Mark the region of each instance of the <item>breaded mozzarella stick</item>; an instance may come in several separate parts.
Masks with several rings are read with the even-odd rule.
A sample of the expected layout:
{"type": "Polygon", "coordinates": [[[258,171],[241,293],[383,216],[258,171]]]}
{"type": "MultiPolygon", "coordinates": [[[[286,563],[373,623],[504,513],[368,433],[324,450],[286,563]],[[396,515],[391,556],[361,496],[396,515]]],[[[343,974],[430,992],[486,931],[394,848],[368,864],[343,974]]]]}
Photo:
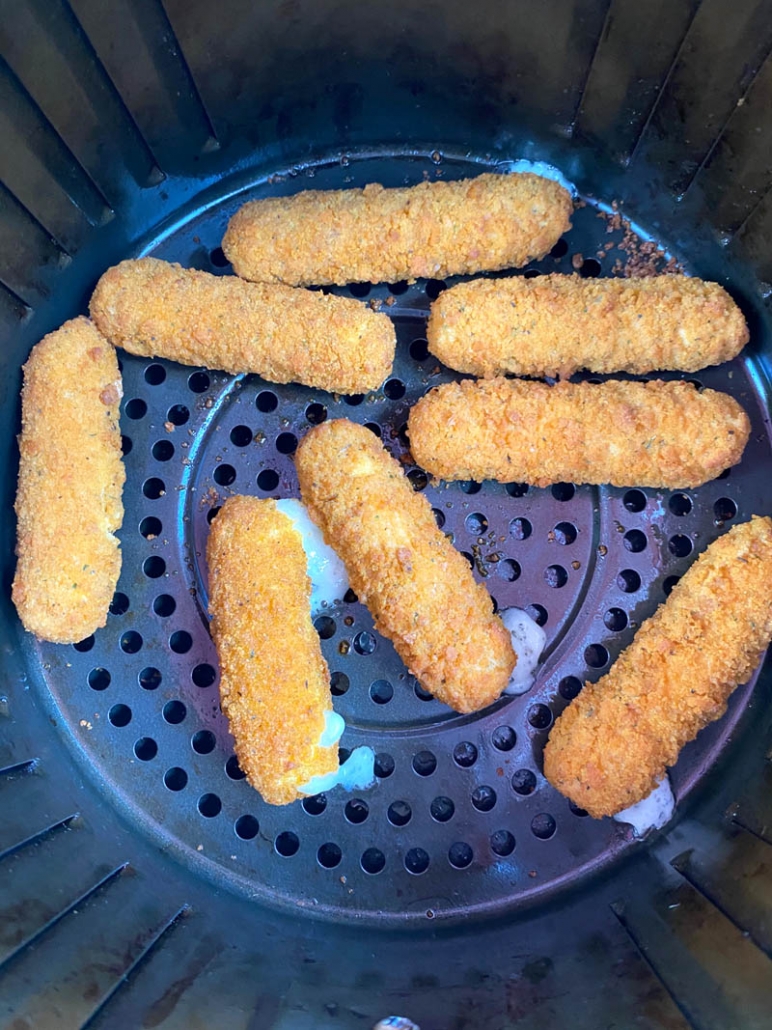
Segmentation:
{"type": "Polygon", "coordinates": [[[654,370],[694,371],[735,358],[749,339],[748,328],[740,310],[721,285],[683,276],[590,279],[555,274],[530,279],[523,277],[465,282],[443,292],[432,306],[427,332],[429,350],[448,367],[485,378],[505,373],[533,377],[568,377],[581,368],[598,373],[626,372],[644,374],[654,370]]]}
{"type": "Polygon", "coordinates": [[[432,475],[445,480],[493,479],[503,482],[525,482],[539,487],[565,482],[677,489],[700,486],[740,460],[751,430],[747,414],[731,396],[683,382],[651,382],[609,381],[599,384],[561,382],[554,385],[501,378],[445,384],[430,391],[411,409],[408,424],[411,451],[416,462],[432,475]]]}
{"type": "Polygon", "coordinates": [[[298,447],[296,461],[303,502],[347,568],[353,589],[372,612],[377,629],[391,640],[405,664],[427,690],[459,712],[472,712],[495,701],[507,686],[516,661],[508,632],[493,611],[492,600],[483,586],[475,583],[467,562],[437,527],[431,508],[424,496],[415,492],[399,465],[366,428],[341,419],[323,423],[309,432],[298,447]]]}
{"type": "Polygon", "coordinates": [[[105,272],[91,297],[91,315],[98,327],[115,345],[142,356],[155,356],[234,373],[255,373],[275,383],[295,382],[343,394],[365,393],[379,386],[391,371],[396,347],[394,326],[386,315],[374,312],[357,300],[277,286],[248,283],[234,276],[220,277],[150,258],[123,262],[105,272]]]}
{"type": "Polygon", "coordinates": [[[395,282],[517,267],[545,255],[569,227],[573,204],[569,192],[557,182],[528,173],[507,175],[483,174],[471,180],[425,182],[413,187],[385,189],[377,183],[359,189],[302,192],[294,196],[249,201],[232,216],[222,245],[237,274],[249,280],[297,285],[395,282]]]}
{"type": "Polygon", "coordinates": [[[337,739],[332,746],[322,746],[327,712],[332,712],[329,673],[310,614],[310,584],[303,541],[291,518],[278,510],[274,501],[242,496],[228,498],[213,522],[207,546],[212,634],[219,656],[221,702],[235,740],[236,756],[248,780],[269,804],[284,805],[302,795],[301,786],[315,777],[334,772],[338,769],[337,739]]]}
{"type": "Polygon", "coordinates": [[[739,684],[745,684],[758,665],[772,637],[772,519],[765,516],[734,527],[707,548],[672,591],[668,599],[642,627],[608,673],[595,684],[589,683],[557,720],[544,751],[544,773],[554,787],[596,818],[617,813],[645,798],[675,762],[682,747],[704,727],[724,714],[729,696],[739,684]]]}
{"type": "Polygon", "coordinates": [[[105,624],[122,565],[117,532],[124,516],[121,495],[125,477],[118,419],[122,387],[115,351],[87,319],[78,317],[37,343],[24,367],[19,479],[16,501],[18,561],[11,594],[24,628],[42,639],[58,643],[79,642],[105,624]]]}

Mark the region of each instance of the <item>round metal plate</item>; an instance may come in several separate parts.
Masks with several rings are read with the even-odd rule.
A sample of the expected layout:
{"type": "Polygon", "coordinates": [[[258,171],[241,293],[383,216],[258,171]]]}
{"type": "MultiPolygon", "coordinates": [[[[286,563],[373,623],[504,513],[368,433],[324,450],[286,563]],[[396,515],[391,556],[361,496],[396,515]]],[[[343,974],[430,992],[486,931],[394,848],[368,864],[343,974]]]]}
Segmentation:
{"type": "MultiPolygon", "coordinates": [[[[37,646],[37,659],[65,728],[80,754],[128,816],[203,875],[268,904],[300,908],[328,918],[376,923],[439,920],[506,911],[545,898],[638,845],[622,824],[588,819],[545,783],[540,755],[552,722],[585,681],[602,675],[694,558],[725,526],[772,508],[769,481],[753,472],[770,461],[770,447],[753,354],[696,376],[701,384],[734,393],[751,415],[754,433],[741,466],[699,490],[677,493],[561,485],[545,490],[491,483],[432,486],[411,461],[404,432],[409,406],[429,388],[454,377],[426,352],[424,333],[429,303],[446,284],[421,281],[414,285],[354,285],[341,291],[383,307],[395,321],[399,347],[392,377],[379,392],[352,398],[122,355],[125,395],[122,421],[127,465],[122,577],[106,628],[75,647],[37,646]],[[544,625],[549,640],[536,686],[524,697],[506,698],[474,716],[460,716],[424,694],[355,599],[330,611],[317,625],[333,678],[334,704],[347,721],[342,748],[368,743],[377,751],[377,784],[357,797],[340,791],[282,808],[268,807],[242,778],[218,700],[216,655],[208,631],[204,552],[209,517],[232,492],[268,497],[298,496],[293,449],[312,423],[343,416],[370,425],[433,504],[438,522],[486,582],[499,607],[526,606],[544,625]]],[[[487,169],[479,163],[382,157],[311,167],[300,180],[277,176],[205,210],[142,249],[146,253],[222,275],[230,272],[219,245],[228,216],[245,200],[315,186],[336,188],[379,181],[391,186],[441,174],[456,178],[487,169]]],[[[626,232],[589,202],[576,211],[573,229],[551,255],[518,275],[580,269],[584,275],[611,274],[628,255],[616,247],[626,232]]],[[[676,796],[682,800],[723,747],[753,687],[738,689],[726,716],[687,747],[672,775],[676,796]]],[[[292,648],[292,640],[278,638],[276,648],[292,648]]]]}

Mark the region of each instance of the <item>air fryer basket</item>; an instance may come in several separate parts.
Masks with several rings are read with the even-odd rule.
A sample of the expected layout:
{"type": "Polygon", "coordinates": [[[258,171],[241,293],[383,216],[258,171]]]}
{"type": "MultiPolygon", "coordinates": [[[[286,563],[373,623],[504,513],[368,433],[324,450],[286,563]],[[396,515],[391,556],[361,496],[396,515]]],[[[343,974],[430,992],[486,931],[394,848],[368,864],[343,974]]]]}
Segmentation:
{"type": "Polygon", "coordinates": [[[393,4],[168,0],[0,2],[0,202],[0,314],[4,345],[2,437],[6,458],[0,702],[0,1024],[18,1029],[83,1027],[368,1028],[389,1015],[407,1016],[425,1030],[577,1027],[762,1028],[772,1021],[771,722],[769,670],[735,693],[726,716],[686,748],[672,775],[679,810],[671,827],[641,843],[622,824],[590,820],[545,784],[540,755],[550,724],[587,679],[599,678],[699,552],[731,524],[771,510],[768,327],[763,300],[772,277],[768,156],[772,91],[772,4],[588,2],[393,4]],[[552,164],[575,184],[581,199],[571,232],[523,275],[576,270],[586,277],[679,267],[725,284],[747,313],[753,340],[741,359],[689,378],[737,395],[752,417],[753,435],[742,464],[700,490],[680,492],[485,484],[432,485],[412,462],[404,429],[409,406],[430,387],[452,378],[425,350],[427,306],[448,283],[353,284],[336,292],[382,307],[395,321],[398,345],[393,377],[372,395],[348,398],[121,354],[125,391],[122,416],[127,475],[122,574],[105,629],[72,648],[40,644],[23,634],[10,603],[20,368],[35,340],[84,308],[99,273],[123,257],[147,253],[219,274],[232,273],[219,246],[228,217],[247,198],[376,182],[391,185],[509,170],[519,158],[552,164]],[[534,689],[473,716],[459,716],[424,694],[353,595],[316,621],[333,677],[334,704],[348,722],[342,749],[369,742],[377,752],[375,788],[353,795],[338,791],[283,808],[267,807],[243,780],[218,703],[216,658],[207,627],[206,534],[212,514],[230,493],[296,497],[294,446],[309,426],[334,416],[367,423],[397,457],[500,606],[526,605],[548,633],[545,663],[534,689]]]}

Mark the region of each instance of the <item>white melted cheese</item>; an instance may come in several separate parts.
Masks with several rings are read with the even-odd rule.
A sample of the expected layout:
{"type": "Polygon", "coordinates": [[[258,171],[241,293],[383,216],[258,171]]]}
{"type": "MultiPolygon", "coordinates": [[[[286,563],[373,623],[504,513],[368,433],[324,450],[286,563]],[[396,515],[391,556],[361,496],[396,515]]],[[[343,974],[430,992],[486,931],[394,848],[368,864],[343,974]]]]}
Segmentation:
{"type": "Polygon", "coordinates": [[[375,756],[373,749],[367,746],[360,746],[352,751],[347,761],[334,772],[313,777],[305,784],[298,787],[298,792],[309,795],[314,795],[332,790],[335,786],[340,786],[347,791],[364,790],[372,786],[375,781],[375,775],[374,768],[375,756]]]}
{"type": "Polygon", "coordinates": [[[666,774],[658,785],[646,798],[613,816],[614,821],[631,825],[637,837],[643,837],[650,831],[660,829],[666,825],[674,815],[675,801],[669,779],[666,774]]]}
{"type": "Polygon", "coordinates": [[[305,507],[298,499],[283,499],[276,502],[277,509],[289,517],[300,534],[307,559],[307,571],[312,584],[311,597],[311,616],[317,615],[324,609],[342,600],[349,587],[349,580],[344,564],[335,551],[325,542],[321,531],[312,520],[305,507]]]}
{"type": "MultiPolygon", "coordinates": [[[[281,499],[276,502],[277,509],[290,518],[300,535],[307,558],[307,570],[311,585],[310,609],[313,616],[343,599],[349,588],[349,579],[344,564],[335,551],[325,542],[321,531],[313,521],[304,505],[298,499],[281,499]]],[[[347,761],[336,772],[314,777],[305,784],[298,787],[299,792],[310,795],[328,791],[339,785],[348,791],[365,789],[374,783],[374,751],[367,746],[354,749],[347,761]]],[[[320,747],[331,747],[337,744],[345,729],[345,720],[337,713],[329,709],[325,714],[325,726],[320,739],[320,747]]]]}
{"type": "Polygon", "coordinates": [[[569,181],[559,169],[545,162],[524,159],[504,163],[507,171],[511,173],[530,173],[556,181],[561,185],[573,196],[577,196],[578,191],[573,183],[569,181]]]}
{"type": "MultiPolygon", "coordinates": [[[[342,600],[349,588],[349,579],[344,564],[335,551],[325,542],[321,531],[313,521],[304,505],[298,499],[283,499],[276,502],[277,508],[291,519],[301,538],[307,558],[307,570],[311,585],[310,607],[312,616],[342,600]]],[[[331,790],[338,785],[349,791],[366,789],[374,784],[374,752],[370,747],[362,746],[354,749],[346,762],[333,773],[313,777],[305,784],[298,787],[300,793],[314,795],[331,790]]],[[[329,709],[325,714],[325,726],[320,739],[320,747],[336,746],[345,729],[345,720],[337,713],[329,709]]]]}
{"type": "Polygon", "coordinates": [[[338,743],[345,729],[345,721],[339,714],[331,710],[325,711],[325,726],[319,743],[321,747],[330,747],[338,743]]]}
{"type": "Polygon", "coordinates": [[[510,695],[517,695],[527,692],[533,685],[540,658],[546,642],[546,633],[524,610],[514,607],[501,612],[502,623],[510,634],[513,648],[517,657],[517,663],[504,693],[510,695]]]}

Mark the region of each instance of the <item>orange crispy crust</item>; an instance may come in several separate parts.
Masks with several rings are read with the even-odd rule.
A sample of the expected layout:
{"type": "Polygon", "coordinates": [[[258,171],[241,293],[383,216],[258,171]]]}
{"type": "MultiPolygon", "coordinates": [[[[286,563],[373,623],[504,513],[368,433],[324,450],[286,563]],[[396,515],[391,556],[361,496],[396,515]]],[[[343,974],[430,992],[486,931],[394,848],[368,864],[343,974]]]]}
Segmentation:
{"type": "Polygon", "coordinates": [[[520,266],[547,253],[569,226],[573,204],[569,193],[555,181],[527,173],[506,175],[482,174],[476,178],[450,182],[425,182],[410,188],[385,189],[380,184],[342,191],[306,191],[291,197],[271,198],[248,202],[231,218],[222,246],[238,275],[250,280],[298,285],[412,281],[419,277],[441,277],[520,266]]]}
{"type": "Polygon", "coordinates": [[[125,477],[118,420],[122,386],[115,351],[86,318],[76,318],[44,338],[33,349],[24,370],[18,489],[16,498],[18,563],[12,589],[13,600],[25,629],[43,639],[58,643],[78,642],[104,625],[122,565],[117,536],[123,517],[121,494],[125,477]]]}
{"type": "Polygon", "coordinates": [[[158,356],[193,365],[202,365],[235,373],[251,372],[278,383],[296,382],[342,394],[362,393],[377,388],[390,373],[396,346],[394,328],[389,318],[350,298],[335,297],[281,286],[247,283],[235,276],[219,277],[149,258],[123,262],[105,272],[91,297],[91,315],[98,327],[114,344],[140,356],[158,356]]]}
{"type": "Polygon", "coordinates": [[[442,293],[432,307],[426,334],[430,351],[449,368],[485,377],[506,373],[525,376],[569,376],[582,367],[601,374],[622,371],[641,374],[654,370],[694,371],[735,358],[750,338],[742,312],[719,284],[673,275],[632,279],[583,279],[578,276],[550,275],[531,279],[520,277],[462,283],[442,293]]]}
{"type": "Polygon", "coordinates": [[[302,498],[326,538],[346,564],[353,589],[372,612],[377,629],[392,641],[402,660],[428,691],[459,712],[473,712],[495,701],[506,686],[516,661],[509,635],[493,612],[491,599],[484,587],[475,583],[468,565],[437,527],[428,500],[414,491],[399,465],[366,428],[343,420],[326,422],[309,432],[301,443],[296,458],[302,498]]]}
{"type": "Polygon", "coordinates": [[[552,387],[539,383],[498,378],[441,385],[420,399],[410,412],[408,426],[412,455],[432,475],[445,480],[494,479],[503,482],[524,482],[541,487],[562,482],[669,488],[695,487],[710,480],[740,460],[751,430],[747,414],[731,396],[711,390],[698,391],[691,383],[654,381],[647,383],[611,381],[600,384],[561,382],[552,387]]]}
{"type": "Polygon", "coordinates": [[[723,715],[728,697],[739,683],[746,683],[772,639],[772,519],[758,518],[737,526],[708,547],[673,590],[669,598],[641,628],[607,675],[594,684],[588,683],[556,722],[544,752],[544,773],[554,787],[595,817],[615,814],[646,797],[677,758],[681,748],[705,726],[723,715]]]}
{"type": "Polygon", "coordinates": [[[310,582],[301,537],[289,517],[278,511],[274,501],[236,495],[226,500],[212,525],[207,546],[210,589],[211,631],[218,653],[221,672],[220,689],[222,708],[229,720],[239,763],[250,783],[269,804],[284,805],[300,796],[297,788],[314,776],[334,772],[338,767],[337,746],[324,748],[318,745],[325,726],[325,712],[332,709],[328,670],[310,614],[310,582]]]}

